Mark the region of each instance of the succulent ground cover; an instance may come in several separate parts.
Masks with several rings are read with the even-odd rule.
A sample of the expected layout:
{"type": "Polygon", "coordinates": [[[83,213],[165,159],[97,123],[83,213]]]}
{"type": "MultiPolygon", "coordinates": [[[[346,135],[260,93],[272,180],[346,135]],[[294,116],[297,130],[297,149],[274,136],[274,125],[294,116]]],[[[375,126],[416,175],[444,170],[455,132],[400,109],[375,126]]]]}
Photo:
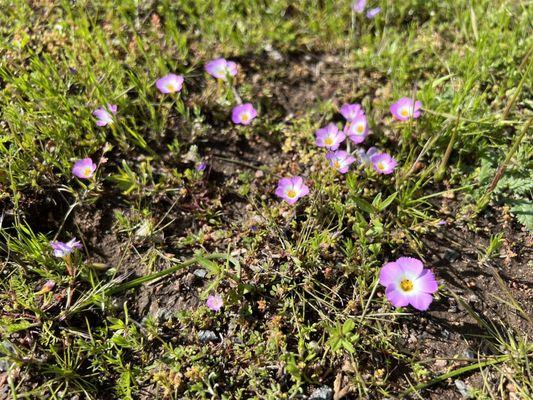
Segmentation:
{"type": "Polygon", "coordinates": [[[533,314],[531,134],[531,5],[526,1],[336,1],[332,0],[220,1],[13,1],[2,2],[0,37],[0,398],[13,399],[395,399],[527,399],[532,398],[533,314]]]}

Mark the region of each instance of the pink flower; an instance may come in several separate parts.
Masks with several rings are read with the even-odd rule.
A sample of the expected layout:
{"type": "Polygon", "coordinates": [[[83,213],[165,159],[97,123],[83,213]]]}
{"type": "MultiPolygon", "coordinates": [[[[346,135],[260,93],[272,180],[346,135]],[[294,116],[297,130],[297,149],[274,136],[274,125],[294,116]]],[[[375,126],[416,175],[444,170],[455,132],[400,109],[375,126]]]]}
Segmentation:
{"type": "Polygon", "coordinates": [[[218,311],[220,310],[224,303],[222,297],[218,294],[214,294],[216,295],[209,295],[206,301],[206,306],[213,311],[219,312],[218,311]]]}
{"type": "Polygon", "coordinates": [[[178,75],[170,73],[156,81],[156,86],[159,91],[164,94],[174,93],[179,92],[182,90],[184,79],[182,75],[178,75]]]}
{"type": "Polygon", "coordinates": [[[225,60],[224,58],[219,58],[211,61],[206,64],[205,67],[206,72],[212,76],[218,79],[226,80],[228,76],[235,76],[237,73],[237,64],[234,62],[225,60]]]}
{"type": "Polygon", "coordinates": [[[370,9],[367,13],[366,15],[368,19],[372,19],[378,14],[381,12],[381,8],[379,7],[375,7],[377,8],[370,9]]]}
{"type": "Polygon", "coordinates": [[[93,112],[93,116],[97,117],[96,126],[105,126],[113,122],[113,117],[117,112],[117,105],[111,104],[107,104],[106,108],[100,107],[93,112]]]}
{"type": "Polygon", "coordinates": [[[347,121],[351,121],[355,119],[359,116],[364,114],[364,112],[361,106],[361,105],[356,103],[352,104],[344,103],[340,110],[340,111],[343,116],[347,121]]]}
{"type": "Polygon", "coordinates": [[[304,184],[303,178],[298,176],[290,178],[283,178],[278,182],[278,186],[276,189],[275,194],[279,197],[283,199],[288,203],[292,205],[300,198],[305,196],[309,194],[309,188],[304,184]]]}
{"type": "Polygon", "coordinates": [[[236,124],[249,125],[253,119],[257,116],[257,112],[251,103],[247,103],[235,106],[232,111],[232,121],[236,124]]]}
{"type": "Polygon", "coordinates": [[[70,254],[76,249],[81,249],[81,243],[74,238],[69,241],[70,242],[64,243],[65,242],[56,241],[50,242],[51,248],[52,246],[54,256],[61,258],[65,257],[70,254]]]}
{"type": "Polygon", "coordinates": [[[361,13],[363,12],[367,2],[367,0],[357,0],[353,5],[353,10],[357,13],[361,13]]]}
{"type": "Polygon", "coordinates": [[[52,280],[48,280],[42,287],[38,292],[36,292],[37,295],[41,295],[49,292],[53,290],[56,285],[56,283],[52,280]]]}
{"type": "Polygon", "coordinates": [[[84,179],[89,179],[93,177],[96,170],[97,166],[92,160],[91,158],[84,158],[86,159],[77,160],[74,164],[72,170],[73,175],[79,178],[84,179]]]}
{"type": "Polygon", "coordinates": [[[320,147],[324,147],[329,150],[337,150],[340,144],[345,140],[346,136],[343,132],[340,132],[335,124],[329,123],[326,127],[316,130],[316,145],[320,147]]]}
{"type": "Polygon", "coordinates": [[[346,123],[344,130],[344,133],[348,136],[350,140],[357,144],[362,143],[368,135],[369,131],[366,117],[364,114],[360,114],[354,119],[346,123]]]}
{"type": "Polygon", "coordinates": [[[328,152],[326,156],[330,163],[330,166],[334,168],[343,174],[347,172],[349,168],[349,165],[355,162],[355,158],[345,151],[341,150],[338,150],[334,152],[328,152]]]}
{"type": "Polygon", "coordinates": [[[370,159],[376,172],[379,174],[391,174],[394,170],[397,165],[396,160],[386,153],[379,153],[371,156],[370,159]]]}
{"type": "Polygon", "coordinates": [[[391,105],[390,110],[391,113],[396,120],[403,121],[407,121],[411,118],[417,119],[421,114],[420,109],[422,106],[421,102],[419,101],[414,102],[412,98],[404,97],[391,105]]]}
{"type": "Polygon", "coordinates": [[[386,287],[385,293],[389,301],[396,307],[403,307],[410,304],[415,308],[421,311],[427,310],[433,299],[432,294],[436,292],[438,287],[434,274],[428,269],[424,269],[422,262],[416,258],[406,257],[400,257],[396,261],[387,263],[381,268],[379,280],[380,284],[386,287]]]}
{"type": "Polygon", "coordinates": [[[363,164],[367,166],[371,166],[372,164],[371,157],[379,153],[378,149],[375,147],[371,147],[366,151],[366,153],[364,149],[356,149],[357,154],[359,158],[359,164],[363,164]]]}

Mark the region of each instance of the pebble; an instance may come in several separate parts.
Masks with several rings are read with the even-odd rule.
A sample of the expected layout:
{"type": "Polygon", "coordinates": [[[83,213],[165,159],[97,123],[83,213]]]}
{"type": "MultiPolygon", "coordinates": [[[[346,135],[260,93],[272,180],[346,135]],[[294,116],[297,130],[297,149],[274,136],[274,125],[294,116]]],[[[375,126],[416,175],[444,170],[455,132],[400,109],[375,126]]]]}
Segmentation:
{"type": "Polygon", "coordinates": [[[205,278],[206,274],[207,276],[207,271],[205,269],[199,268],[200,269],[196,269],[193,273],[196,277],[201,278],[205,278]]]}
{"type": "Polygon", "coordinates": [[[210,342],[214,342],[218,341],[218,337],[217,336],[213,331],[207,330],[200,330],[198,333],[198,337],[201,342],[204,343],[210,342]]]}
{"type": "Polygon", "coordinates": [[[460,393],[464,398],[469,398],[469,391],[467,386],[464,381],[460,380],[456,380],[454,383],[456,387],[460,393]]]}
{"type": "Polygon", "coordinates": [[[330,387],[326,386],[324,386],[317,389],[309,396],[308,400],[331,400],[333,397],[333,391],[330,387]]]}
{"type": "MultiPolygon", "coordinates": [[[[2,353],[4,352],[0,351],[0,356],[3,356],[9,354],[7,353],[12,353],[15,354],[16,352],[15,348],[13,347],[11,343],[7,341],[4,341],[0,343],[0,349],[5,349],[6,353],[2,353]]],[[[0,372],[3,372],[7,371],[10,367],[12,363],[7,359],[5,360],[0,360],[0,372]]]]}
{"type": "Polygon", "coordinates": [[[457,251],[449,249],[444,253],[444,258],[452,262],[457,260],[460,256],[460,255],[457,251]]]}

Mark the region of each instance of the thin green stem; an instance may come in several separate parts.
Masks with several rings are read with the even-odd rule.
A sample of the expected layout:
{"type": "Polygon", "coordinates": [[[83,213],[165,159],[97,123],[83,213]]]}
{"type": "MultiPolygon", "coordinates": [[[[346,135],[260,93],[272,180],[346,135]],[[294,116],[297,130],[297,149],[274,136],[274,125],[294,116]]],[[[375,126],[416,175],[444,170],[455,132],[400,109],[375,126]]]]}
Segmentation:
{"type": "Polygon", "coordinates": [[[444,381],[451,378],[459,376],[463,374],[471,372],[489,366],[501,363],[507,361],[510,357],[510,355],[504,355],[494,359],[482,362],[475,363],[464,367],[458,368],[449,372],[442,374],[431,380],[413,387],[403,392],[401,396],[403,397],[415,391],[419,391],[444,381]]]}
{"type": "Polygon", "coordinates": [[[500,166],[497,171],[488,189],[486,194],[489,195],[493,192],[497,184],[505,172],[506,169],[511,160],[529,129],[533,121],[533,118],[530,118],[524,126],[521,132],[517,137],[513,145],[509,151],[505,160],[500,166]]]}
{"type": "Polygon", "coordinates": [[[436,180],[439,181],[441,180],[444,174],[456,140],[457,134],[461,119],[461,111],[460,109],[457,115],[457,120],[449,142],[444,156],[441,162],[435,177],[436,180]]]}
{"type": "MultiPolygon", "coordinates": [[[[119,293],[139,286],[144,283],[149,282],[162,277],[169,275],[198,263],[198,257],[195,256],[181,263],[167,269],[133,279],[129,281],[114,287],[108,289],[105,293],[108,295],[114,295],[119,293]]],[[[217,253],[201,256],[206,259],[228,259],[228,254],[217,253]]]]}
{"type": "MultiPolygon", "coordinates": [[[[509,100],[503,112],[502,119],[506,119],[512,107],[515,103],[519,96],[522,91],[523,86],[529,74],[530,69],[533,64],[533,59],[529,64],[520,81],[513,95],[509,100]]],[[[528,59],[533,48],[532,46],[529,50],[524,59],[525,60],[521,63],[521,67],[525,62],[526,63],[528,59]]]]}

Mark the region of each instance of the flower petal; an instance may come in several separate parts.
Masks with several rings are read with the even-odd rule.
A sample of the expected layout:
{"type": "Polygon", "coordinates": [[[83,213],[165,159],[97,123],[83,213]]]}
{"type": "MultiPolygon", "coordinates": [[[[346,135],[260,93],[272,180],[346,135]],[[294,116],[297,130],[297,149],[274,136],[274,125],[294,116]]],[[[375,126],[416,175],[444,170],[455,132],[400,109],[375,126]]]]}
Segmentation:
{"type": "Polygon", "coordinates": [[[415,308],[421,311],[424,311],[428,309],[430,304],[433,300],[433,298],[430,294],[424,293],[419,293],[415,295],[414,295],[409,298],[409,303],[415,308]]]}
{"type": "Polygon", "coordinates": [[[424,293],[431,293],[429,294],[435,293],[438,289],[438,284],[433,273],[429,269],[425,269],[415,281],[415,285],[417,290],[424,293]]]}
{"type": "Polygon", "coordinates": [[[407,306],[410,302],[410,298],[405,295],[396,289],[395,285],[388,286],[385,292],[387,298],[391,303],[393,306],[398,307],[402,307],[407,306]]]}
{"type": "Polygon", "coordinates": [[[402,269],[409,278],[414,280],[421,275],[423,268],[423,263],[418,259],[410,257],[401,257],[396,260],[396,262],[402,269]]]}
{"type": "Polygon", "coordinates": [[[379,283],[386,287],[393,283],[397,278],[398,274],[402,273],[401,267],[395,262],[390,262],[383,265],[380,272],[379,283]]]}

